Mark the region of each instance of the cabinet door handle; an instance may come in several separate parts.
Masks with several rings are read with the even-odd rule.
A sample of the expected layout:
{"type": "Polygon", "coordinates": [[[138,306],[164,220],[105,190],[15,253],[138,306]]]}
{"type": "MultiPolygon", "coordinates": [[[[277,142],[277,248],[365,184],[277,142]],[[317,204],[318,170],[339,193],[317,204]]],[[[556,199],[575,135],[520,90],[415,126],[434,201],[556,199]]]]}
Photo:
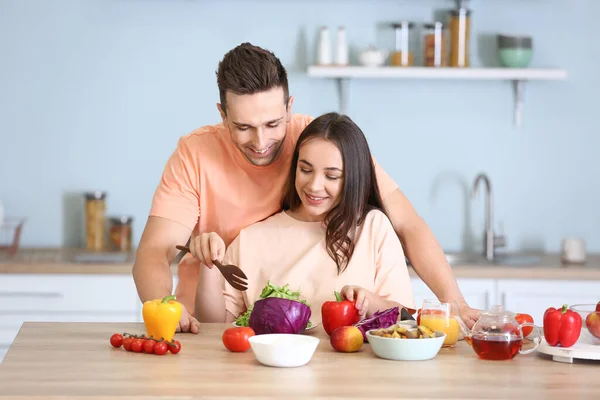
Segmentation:
{"type": "Polygon", "coordinates": [[[501,297],[501,304],[503,308],[506,308],[506,293],[504,292],[502,292],[501,297]]]}
{"type": "Polygon", "coordinates": [[[490,295],[488,291],[486,291],[485,294],[485,310],[489,310],[489,297],[490,295]]]}
{"type": "Polygon", "coordinates": [[[39,298],[62,298],[64,297],[62,293],[50,292],[34,292],[18,291],[12,292],[8,291],[0,292],[0,298],[5,297],[19,297],[24,298],[28,297],[39,298]]]}

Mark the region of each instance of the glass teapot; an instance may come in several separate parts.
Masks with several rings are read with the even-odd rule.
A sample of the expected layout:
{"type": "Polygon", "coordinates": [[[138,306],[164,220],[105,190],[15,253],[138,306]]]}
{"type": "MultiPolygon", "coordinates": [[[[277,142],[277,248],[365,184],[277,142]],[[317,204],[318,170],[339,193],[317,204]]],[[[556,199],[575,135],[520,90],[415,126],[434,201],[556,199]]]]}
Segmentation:
{"type": "Polygon", "coordinates": [[[506,360],[514,358],[518,354],[528,354],[534,352],[537,348],[541,340],[541,334],[539,328],[532,323],[528,323],[519,324],[516,319],[516,313],[505,310],[501,305],[494,305],[491,310],[481,312],[479,320],[474,325],[470,332],[458,315],[457,317],[461,326],[465,340],[473,349],[479,358],[487,360],[506,360]],[[527,326],[532,327],[532,331],[528,337],[531,338],[534,344],[532,348],[524,350],[523,345],[524,339],[523,328],[527,326]]]}

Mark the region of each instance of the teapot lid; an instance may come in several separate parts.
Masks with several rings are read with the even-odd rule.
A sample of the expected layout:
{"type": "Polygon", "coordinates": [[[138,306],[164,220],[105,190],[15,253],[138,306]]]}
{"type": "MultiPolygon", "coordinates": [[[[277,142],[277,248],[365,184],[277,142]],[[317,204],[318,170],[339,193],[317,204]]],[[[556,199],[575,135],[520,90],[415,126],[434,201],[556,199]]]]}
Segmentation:
{"type": "Polygon", "coordinates": [[[517,315],[513,312],[505,310],[503,306],[501,305],[493,305],[491,309],[492,310],[486,310],[481,312],[480,315],[482,316],[498,318],[506,317],[511,318],[517,315]]]}

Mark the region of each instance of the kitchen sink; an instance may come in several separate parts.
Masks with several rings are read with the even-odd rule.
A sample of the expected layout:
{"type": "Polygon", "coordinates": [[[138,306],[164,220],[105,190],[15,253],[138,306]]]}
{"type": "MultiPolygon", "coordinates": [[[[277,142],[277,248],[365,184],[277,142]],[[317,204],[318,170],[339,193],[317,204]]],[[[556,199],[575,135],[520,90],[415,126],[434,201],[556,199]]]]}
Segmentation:
{"type": "Polygon", "coordinates": [[[507,265],[511,266],[524,265],[533,265],[540,264],[541,260],[541,257],[533,255],[515,254],[497,254],[494,260],[490,261],[485,258],[482,254],[472,253],[447,253],[446,258],[451,266],[458,265],[507,265]]]}

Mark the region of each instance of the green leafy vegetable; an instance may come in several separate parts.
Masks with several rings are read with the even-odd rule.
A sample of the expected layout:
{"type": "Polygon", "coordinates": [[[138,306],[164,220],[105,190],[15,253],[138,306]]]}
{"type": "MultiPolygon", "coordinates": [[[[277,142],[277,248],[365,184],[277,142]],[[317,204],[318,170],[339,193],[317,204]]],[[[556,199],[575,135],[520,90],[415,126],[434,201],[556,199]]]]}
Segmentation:
{"type": "MultiPolygon", "coordinates": [[[[267,284],[263,289],[260,296],[261,299],[272,297],[282,298],[292,300],[298,301],[310,307],[306,300],[300,299],[300,292],[298,291],[295,292],[289,289],[289,283],[283,286],[279,286],[273,283],[269,280],[267,284]]],[[[245,313],[241,315],[236,319],[235,324],[239,326],[249,326],[249,320],[253,309],[253,305],[248,308],[248,309],[245,313]]],[[[311,328],[312,324],[309,320],[306,328],[311,328]]]]}

